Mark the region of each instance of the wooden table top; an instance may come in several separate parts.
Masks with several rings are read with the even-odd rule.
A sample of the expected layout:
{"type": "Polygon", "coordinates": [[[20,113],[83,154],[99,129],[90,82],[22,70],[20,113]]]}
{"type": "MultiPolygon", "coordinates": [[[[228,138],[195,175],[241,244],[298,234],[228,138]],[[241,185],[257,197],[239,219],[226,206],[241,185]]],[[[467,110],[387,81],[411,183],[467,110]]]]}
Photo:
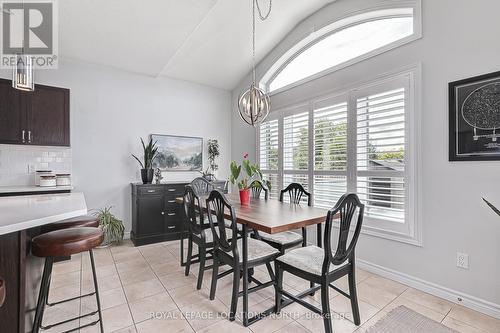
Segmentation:
{"type": "MultiPolygon", "coordinates": [[[[234,208],[236,216],[237,223],[244,224],[253,229],[271,234],[300,229],[300,228],[325,222],[328,210],[324,209],[307,206],[306,204],[294,205],[287,203],[283,203],[277,200],[270,199],[268,200],[251,198],[249,205],[241,205],[238,194],[227,194],[226,197],[234,208]]],[[[200,197],[200,203],[205,207],[205,203],[206,197],[200,197]]],[[[183,203],[183,198],[177,198],[178,203],[183,203]]]]}

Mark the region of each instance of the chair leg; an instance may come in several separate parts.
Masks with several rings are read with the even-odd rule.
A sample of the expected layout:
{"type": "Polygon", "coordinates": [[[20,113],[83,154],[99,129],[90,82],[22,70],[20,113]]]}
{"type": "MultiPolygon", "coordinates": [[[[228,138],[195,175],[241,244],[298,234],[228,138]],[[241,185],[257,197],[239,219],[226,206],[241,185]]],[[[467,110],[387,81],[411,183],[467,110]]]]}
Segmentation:
{"type": "Polygon", "coordinates": [[[101,308],[100,299],[98,288],[98,284],[95,266],[95,263],[92,248],[89,252],[93,277],[95,292],[98,314],[99,318],[99,322],[101,333],[103,333],[104,332],[101,308]]]}
{"type": "Polygon", "coordinates": [[[332,326],[330,309],[329,300],[329,286],[327,282],[328,281],[323,281],[321,285],[321,295],[322,311],[322,315],[324,323],[325,333],[332,333],[333,331],[332,326]]]}
{"type": "Polygon", "coordinates": [[[206,254],[206,250],[204,246],[198,246],[199,256],[199,271],[197,285],[197,290],[200,290],[202,286],[205,267],[206,254]]]}
{"type": "Polygon", "coordinates": [[[44,268],[40,287],[35,316],[33,324],[32,333],[38,333],[40,328],[42,324],[44,310],[45,306],[48,296],[48,289],[50,285],[50,280],[53,263],[53,258],[48,256],[45,260],[44,268]]]}
{"type": "Polygon", "coordinates": [[[351,303],[352,312],[355,325],[359,326],[361,322],[360,321],[359,304],[358,306],[357,293],[356,287],[355,274],[354,264],[352,261],[351,266],[351,272],[348,274],[349,292],[351,303]]]}
{"type": "Polygon", "coordinates": [[[190,268],[192,257],[193,246],[193,242],[191,236],[189,236],[188,239],[188,251],[186,260],[185,275],[186,276],[188,276],[190,272],[190,268]]]}
{"type": "Polygon", "coordinates": [[[275,263],[275,272],[276,276],[275,283],[275,301],[276,313],[279,314],[281,310],[282,293],[283,287],[283,269],[280,268],[276,262],[275,263]]]}
{"type": "Polygon", "coordinates": [[[235,319],[237,307],[238,299],[239,288],[240,278],[240,267],[237,265],[235,265],[233,271],[233,285],[231,301],[230,314],[230,321],[234,321],[235,319]]]}
{"type": "Polygon", "coordinates": [[[216,255],[216,251],[214,249],[213,258],[213,262],[212,277],[210,293],[210,300],[214,300],[216,291],[218,276],[219,261],[216,255]]]}

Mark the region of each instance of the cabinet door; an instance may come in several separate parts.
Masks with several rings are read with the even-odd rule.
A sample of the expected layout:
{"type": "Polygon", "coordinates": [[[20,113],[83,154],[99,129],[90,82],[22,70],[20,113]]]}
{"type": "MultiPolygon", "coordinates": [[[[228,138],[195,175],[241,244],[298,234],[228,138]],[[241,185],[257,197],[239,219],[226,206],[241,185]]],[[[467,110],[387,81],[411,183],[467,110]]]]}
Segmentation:
{"type": "Polygon", "coordinates": [[[142,196],[138,197],[137,202],[138,231],[140,237],[152,235],[163,234],[164,230],[164,196],[150,195],[148,196],[142,196]]]}
{"type": "Polygon", "coordinates": [[[20,96],[18,91],[11,87],[11,81],[1,80],[0,83],[0,143],[11,144],[18,144],[23,143],[23,137],[22,132],[24,128],[25,120],[25,113],[20,106],[20,96]]]}
{"type": "Polygon", "coordinates": [[[36,85],[35,91],[25,93],[23,99],[27,101],[27,117],[28,143],[36,145],[43,145],[66,146],[70,146],[69,115],[69,90],[60,88],[36,85]]]}

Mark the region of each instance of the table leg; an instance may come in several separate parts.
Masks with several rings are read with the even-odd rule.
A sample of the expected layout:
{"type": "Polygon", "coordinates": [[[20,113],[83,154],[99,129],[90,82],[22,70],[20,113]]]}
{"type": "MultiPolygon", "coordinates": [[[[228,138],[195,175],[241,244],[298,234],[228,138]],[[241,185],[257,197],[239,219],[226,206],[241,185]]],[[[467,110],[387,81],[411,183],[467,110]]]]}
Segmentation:
{"type": "Polygon", "coordinates": [[[242,235],[243,259],[242,263],[243,275],[243,324],[246,328],[249,324],[248,311],[248,238],[248,234],[247,225],[243,223],[242,230],[242,235]]]}
{"type": "MultiPolygon", "coordinates": [[[[321,248],[322,246],[322,223],[318,223],[317,226],[317,246],[321,248]]],[[[310,288],[312,289],[316,286],[315,285],[312,281],[310,284],[310,288]]],[[[315,292],[314,291],[309,294],[310,296],[314,296],[315,292]]]]}
{"type": "Polygon", "coordinates": [[[184,260],[184,233],[181,234],[180,243],[180,262],[181,266],[185,266],[186,264],[186,262],[184,260]]]}

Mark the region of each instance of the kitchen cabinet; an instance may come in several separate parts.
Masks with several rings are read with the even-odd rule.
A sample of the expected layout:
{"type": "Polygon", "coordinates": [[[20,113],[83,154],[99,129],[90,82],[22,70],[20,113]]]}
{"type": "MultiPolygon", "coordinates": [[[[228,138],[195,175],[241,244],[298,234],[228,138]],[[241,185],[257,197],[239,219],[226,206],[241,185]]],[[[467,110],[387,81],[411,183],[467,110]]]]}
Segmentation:
{"type": "Polygon", "coordinates": [[[0,79],[0,143],[11,144],[55,146],[70,146],[70,109],[69,105],[70,93],[69,89],[40,85],[35,85],[35,91],[31,92],[20,91],[11,87],[11,80],[0,79]]]}

